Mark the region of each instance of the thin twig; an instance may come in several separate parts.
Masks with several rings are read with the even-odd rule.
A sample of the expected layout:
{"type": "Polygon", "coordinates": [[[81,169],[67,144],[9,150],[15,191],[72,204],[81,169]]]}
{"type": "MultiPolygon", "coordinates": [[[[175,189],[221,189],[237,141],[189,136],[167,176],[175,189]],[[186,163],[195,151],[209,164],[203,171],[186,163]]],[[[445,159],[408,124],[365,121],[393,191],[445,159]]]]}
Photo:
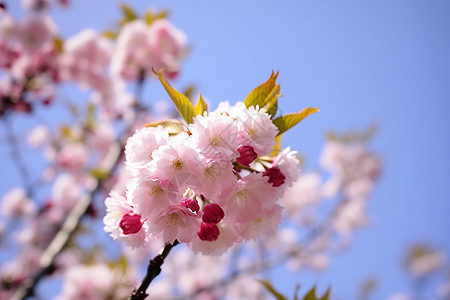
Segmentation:
{"type": "MultiPolygon", "coordinates": [[[[69,214],[66,220],[52,241],[42,255],[39,261],[39,268],[33,277],[26,279],[23,283],[13,295],[11,300],[24,300],[28,297],[33,296],[35,287],[43,277],[51,273],[54,269],[54,262],[56,257],[65,247],[74,233],[84,215],[86,214],[97,193],[101,188],[103,180],[99,179],[90,194],[78,202],[69,214]]],[[[104,171],[111,176],[122,156],[124,148],[122,138],[126,137],[131,134],[133,123],[131,120],[116,144],[110,148],[106,159],[109,163],[104,167],[104,171]]],[[[136,102],[139,103],[142,93],[145,78],[139,78],[137,87],[135,93],[136,102]]],[[[137,106],[135,110],[137,111],[137,106]]]]}
{"type": "MultiPolygon", "coordinates": [[[[80,223],[82,218],[88,210],[96,194],[101,189],[101,181],[98,180],[95,188],[91,192],[91,193],[79,201],[71,211],[60,229],[42,255],[39,261],[39,269],[34,276],[24,281],[24,282],[14,294],[11,300],[22,300],[33,295],[35,287],[41,278],[52,272],[54,265],[54,261],[56,257],[65,247],[80,223]]],[[[122,152],[120,146],[115,147],[111,147],[108,155],[110,158],[110,162],[108,170],[111,170],[117,163],[122,152]]]]}
{"type": "Polygon", "coordinates": [[[154,278],[159,275],[161,271],[161,267],[165,259],[168,255],[173,247],[180,243],[176,239],[173,244],[167,243],[161,253],[156,256],[151,260],[150,260],[146,275],[138,288],[134,290],[132,294],[128,300],[141,300],[145,299],[148,295],[146,291],[149,286],[154,278]]]}
{"type": "Polygon", "coordinates": [[[10,153],[12,160],[16,166],[20,176],[22,180],[28,197],[33,197],[33,188],[30,176],[29,171],[25,163],[21,154],[20,147],[19,143],[16,136],[14,135],[12,125],[10,122],[9,115],[5,115],[3,118],[6,136],[6,140],[10,147],[10,153]]]}

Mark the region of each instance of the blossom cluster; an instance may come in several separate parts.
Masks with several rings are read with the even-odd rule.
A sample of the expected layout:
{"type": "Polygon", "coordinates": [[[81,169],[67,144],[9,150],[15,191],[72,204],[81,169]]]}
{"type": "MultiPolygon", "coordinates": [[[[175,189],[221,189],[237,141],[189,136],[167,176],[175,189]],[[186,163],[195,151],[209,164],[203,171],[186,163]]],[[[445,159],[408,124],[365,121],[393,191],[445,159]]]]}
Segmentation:
{"type": "Polygon", "coordinates": [[[299,164],[296,153],[288,148],[274,156],[270,156],[275,145],[278,129],[273,123],[269,115],[257,107],[247,107],[241,101],[233,106],[222,102],[216,111],[197,115],[184,131],[171,137],[163,127],[144,127],[128,139],[125,149],[126,165],[131,175],[125,195],[121,195],[113,191],[106,200],[107,214],[104,219],[105,229],[114,238],[122,240],[135,247],[140,246],[153,239],[161,239],[171,244],[176,240],[187,244],[195,252],[210,254],[220,254],[239,241],[250,240],[275,231],[281,220],[281,207],[278,202],[287,187],[291,186],[298,176],[299,164]]]}

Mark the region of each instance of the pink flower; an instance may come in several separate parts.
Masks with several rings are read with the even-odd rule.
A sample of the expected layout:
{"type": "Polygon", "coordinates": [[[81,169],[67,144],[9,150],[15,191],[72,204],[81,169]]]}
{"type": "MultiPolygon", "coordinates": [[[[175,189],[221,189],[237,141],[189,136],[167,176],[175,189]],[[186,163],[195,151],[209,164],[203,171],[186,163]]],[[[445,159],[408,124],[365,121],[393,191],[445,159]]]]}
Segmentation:
{"type": "Polygon", "coordinates": [[[38,14],[29,14],[23,21],[20,25],[18,38],[22,45],[24,49],[28,52],[33,53],[40,49],[45,44],[51,41],[51,39],[56,33],[56,26],[52,19],[47,16],[42,15],[38,14]]]}
{"type": "Polygon", "coordinates": [[[189,125],[189,129],[192,134],[191,137],[194,141],[200,152],[204,157],[215,160],[224,160],[229,161],[237,157],[239,153],[237,150],[239,145],[237,124],[233,118],[229,116],[220,114],[209,114],[205,113],[204,115],[197,115],[194,119],[194,123],[189,125]]]}
{"type": "Polygon", "coordinates": [[[251,219],[246,222],[239,223],[239,231],[242,237],[247,240],[254,239],[266,235],[270,234],[276,231],[281,221],[281,214],[282,210],[281,206],[276,204],[271,207],[267,209],[261,211],[257,217],[251,219]]]}
{"type": "Polygon", "coordinates": [[[202,240],[199,238],[198,233],[188,245],[195,253],[199,253],[210,255],[220,255],[227,251],[232,245],[240,240],[235,226],[223,220],[216,225],[219,230],[219,234],[216,240],[212,241],[202,240]]]}
{"type": "Polygon", "coordinates": [[[201,159],[196,149],[191,144],[187,134],[180,134],[175,137],[171,138],[169,145],[164,145],[155,150],[152,155],[153,159],[152,163],[157,171],[157,176],[171,181],[177,175],[184,174],[188,174],[192,175],[191,180],[196,181],[195,179],[201,174],[201,167],[199,163],[201,159]]]}
{"type": "Polygon", "coordinates": [[[167,132],[160,126],[158,127],[145,127],[139,130],[132,136],[128,139],[125,148],[126,164],[128,168],[132,171],[132,174],[136,174],[137,170],[147,167],[149,163],[153,160],[153,152],[161,146],[167,144],[169,136],[167,132]]]}
{"type": "Polygon", "coordinates": [[[273,161],[272,167],[277,166],[285,177],[284,188],[292,186],[293,182],[294,182],[298,179],[300,169],[299,168],[300,163],[297,155],[297,151],[291,151],[289,147],[287,147],[276,156],[273,161]]]}
{"type": "Polygon", "coordinates": [[[257,107],[249,107],[248,110],[242,102],[238,102],[230,111],[230,115],[236,119],[239,124],[239,140],[242,145],[251,145],[259,155],[265,155],[270,154],[276,144],[275,138],[278,133],[278,129],[273,123],[268,114],[264,113],[257,107]]]}
{"type": "Polygon", "coordinates": [[[171,201],[168,193],[170,184],[168,181],[156,179],[149,177],[145,177],[142,179],[136,178],[129,181],[128,185],[127,198],[133,205],[134,209],[140,213],[145,218],[150,218],[158,215],[167,208],[168,205],[177,203],[171,201]]]}
{"type": "Polygon", "coordinates": [[[250,163],[254,161],[257,157],[258,156],[257,154],[252,146],[240,146],[237,150],[240,154],[240,156],[236,158],[236,161],[241,164],[247,167],[249,167],[250,163]]]}
{"type": "Polygon", "coordinates": [[[152,236],[157,237],[162,237],[165,242],[173,243],[176,239],[180,242],[190,242],[195,235],[200,222],[198,216],[182,205],[169,205],[165,211],[158,216],[149,219],[148,221],[149,231],[152,236]]]}
{"type": "Polygon", "coordinates": [[[224,190],[221,195],[217,198],[217,202],[224,209],[226,217],[239,222],[246,222],[259,216],[263,209],[273,205],[278,200],[273,187],[261,173],[251,173],[240,180],[234,185],[224,190]]]}
{"type": "Polygon", "coordinates": [[[202,222],[199,229],[197,233],[198,237],[203,241],[207,241],[211,242],[217,240],[219,236],[220,232],[216,224],[217,223],[210,223],[202,222]]]}
{"type": "Polygon", "coordinates": [[[36,210],[34,203],[28,197],[25,190],[21,188],[15,188],[10,190],[7,194],[3,196],[1,203],[1,212],[4,216],[13,217],[30,216],[34,214],[36,210]]]}
{"type": "Polygon", "coordinates": [[[141,226],[139,227],[136,223],[136,218],[132,215],[138,215],[133,212],[133,207],[127,202],[126,198],[113,191],[111,191],[110,196],[105,199],[105,204],[107,213],[103,219],[104,226],[104,230],[109,233],[112,238],[118,239],[126,243],[133,248],[143,246],[146,241],[146,231],[147,227],[144,223],[140,222],[141,226]],[[126,215],[133,216],[131,217],[124,217],[126,215]]]}
{"type": "Polygon", "coordinates": [[[200,184],[199,189],[194,190],[198,194],[204,195],[208,199],[216,199],[222,192],[224,190],[236,184],[237,180],[236,176],[233,172],[233,165],[228,161],[204,161],[203,159],[200,163],[202,167],[202,171],[198,178],[200,184]]]}
{"type": "Polygon", "coordinates": [[[223,209],[216,203],[212,203],[207,205],[203,208],[203,212],[202,221],[206,223],[216,224],[220,222],[223,219],[225,215],[223,209]]]}
{"type": "Polygon", "coordinates": [[[77,82],[84,86],[99,89],[101,82],[95,78],[104,76],[103,74],[110,61],[112,49],[112,45],[110,41],[93,30],[91,29],[87,29],[66,40],[64,46],[64,52],[60,58],[60,65],[63,79],[77,82]]]}
{"type": "Polygon", "coordinates": [[[138,214],[125,214],[120,221],[119,226],[122,230],[125,235],[136,233],[142,228],[141,216],[138,214]]]}
{"type": "Polygon", "coordinates": [[[170,78],[174,78],[178,74],[179,68],[179,63],[186,46],[186,37],[184,33],[175,27],[166,19],[159,19],[152,23],[149,30],[149,36],[150,46],[155,59],[153,67],[156,69],[163,69],[170,78]]]}
{"type": "Polygon", "coordinates": [[[279,167],[275,166],[268,169],[264,172],[263,171],[263,176],[265,176],[269,177],[269,178],[268,182],[273,184],[272,185],[275,187],[282,186],[280,185],[284,184],[286,178],[282,172],[281,171],[279,167]]]}

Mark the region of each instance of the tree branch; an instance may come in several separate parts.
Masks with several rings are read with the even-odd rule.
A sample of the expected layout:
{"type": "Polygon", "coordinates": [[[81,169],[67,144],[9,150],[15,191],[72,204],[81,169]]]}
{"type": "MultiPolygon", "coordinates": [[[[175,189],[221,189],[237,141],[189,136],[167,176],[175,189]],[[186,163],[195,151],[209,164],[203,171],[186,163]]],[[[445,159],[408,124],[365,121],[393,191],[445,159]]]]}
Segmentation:
{"type": "Polygon", "coordinates": [[[9,115],[5,115],[3,118],[6,136],[6,140],[10,147],[10,153],[12,160],[16,166],[20,176],[22,180],[28,197],[33,197],[33,189],[29,172],[28,168],[26,166],[20,151],[20,147],[17,139],[13,132],[12,124],[10,122],[9,115]]]}
{"type": "Polygon", "coordinates": [[[161,253],[156,256],[151,260],[150,260],[146,275],[143,280],[141,284],[138,288],[134,290],[129,299],[130,300],[141,300],[145,299],[148,295],[146,291],[149,286],[154,278],[159,275],[161,271],[161,267],[165,259],[168,255],[173,247],[180,243],[176,240],[173,244],[167,243],[161,253]]]}

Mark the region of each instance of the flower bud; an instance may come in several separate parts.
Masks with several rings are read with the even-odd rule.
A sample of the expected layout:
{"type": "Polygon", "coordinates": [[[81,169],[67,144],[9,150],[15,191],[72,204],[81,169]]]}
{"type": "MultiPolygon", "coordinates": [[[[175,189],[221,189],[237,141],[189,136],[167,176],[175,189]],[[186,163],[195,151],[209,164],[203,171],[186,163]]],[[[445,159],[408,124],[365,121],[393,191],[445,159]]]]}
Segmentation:
{"type": "Polygon", "coordinates": [[[200,208],[197,200],[194,200],[189,198],[185,198],[179,203],[183,206],[187,208],[196,213],[200,210],[200,208]]]}
{"type": "Polygon", "coordinates": [[[224,217],[224,212],[222,208],[216,203],[212,203],[207,205],[203,208],[203,212],[202,221],[206,223],[216,224],[221,221],[224,217]]]}
{"type": "Polygon", "coordinates": [[[266,170],[263,174],[263,176],[265,176],[269,177],[268,183],[272,183],[273,186],[276,187],[280,186],[285,183],[285,179],[286,179],[285,175],[281,172],[280,168],[276,166],[275,166],[266,170]]]}
{"type": "Polygon", "coordinates": [[[220,233],[220,232],[216,224],[214,224],[202,222],[198,232],[197,233],[200,239],[204,241],[208,241],[211,242],[217,240],[220,233]]]}
{"type": "Polygon", "coordinates": [[[249,167],[249,164],[254,161],[257,157],[258,156],[253,147],[249,146],[240,146],[237,150],[240,154],[240,156],[236,158],[236,161],[241,164],[247,167],[249,167]]]}
{"type": "Polygon", "coordinates": [[[125,235],[137,233],[141,228],[142,226],[141,220],[141,216],[138,214],[125,214],[120,221],[119,226],[122,230],[125,235]]]}

